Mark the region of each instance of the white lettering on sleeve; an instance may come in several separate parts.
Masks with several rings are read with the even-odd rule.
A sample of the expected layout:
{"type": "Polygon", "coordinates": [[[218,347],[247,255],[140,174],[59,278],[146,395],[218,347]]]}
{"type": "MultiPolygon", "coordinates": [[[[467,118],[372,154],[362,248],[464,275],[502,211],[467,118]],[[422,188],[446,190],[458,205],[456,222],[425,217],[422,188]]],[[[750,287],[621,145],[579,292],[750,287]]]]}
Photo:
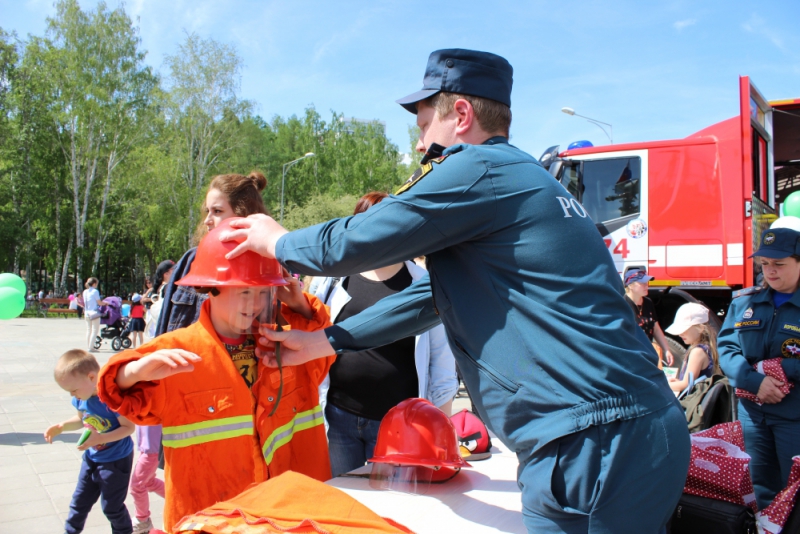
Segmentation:
{"type": "Polygon", "coordinates": [[[569,212],[570,204],[570,200],[564,197],[557,197],[558,200],[564,212],[564,216],[565,218],[572,217],[569,212]]]}
{"type": "Polygon", "coordinates": [[[571,200],[570,198],[570,203],[575,212],[582,218],[584,218],[588,215],[583,207],[576,199],[572,198],[571,200]]]}
{"type": "Polygon", "coordinates": [[[556,197],[560,204],[564,213],[564,218],[571,218],[570,209],[574,211],[579,217],[584,218],[588,215],[583,206],[574,198],[556,197]]]}

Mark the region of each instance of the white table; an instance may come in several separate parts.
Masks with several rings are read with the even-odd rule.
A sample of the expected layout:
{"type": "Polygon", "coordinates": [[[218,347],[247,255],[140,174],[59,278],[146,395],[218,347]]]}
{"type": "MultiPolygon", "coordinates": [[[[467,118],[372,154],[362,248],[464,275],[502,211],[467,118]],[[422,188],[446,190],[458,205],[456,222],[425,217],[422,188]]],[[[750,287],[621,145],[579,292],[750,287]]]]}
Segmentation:
{"type": "MultiPolygon", "coordinates": [[[[496,532],[526,534],[522,521],[520,490],[516,484],[517,458],[495,438],[492,449],[493,455],[486,460],[470,462],[473,468],[464,468],[455,478],[440,484],[432,484],[425,495],[415,495],[392,491],[370,489],[368,478],[340,477],[331,480],[326,483],[342,490],[381,516],[390,518],[421,534],[450,532],[467,534],[496,532]]],[[[369,474],[372,467],[366,466],[348,474],[369,474]]]]}

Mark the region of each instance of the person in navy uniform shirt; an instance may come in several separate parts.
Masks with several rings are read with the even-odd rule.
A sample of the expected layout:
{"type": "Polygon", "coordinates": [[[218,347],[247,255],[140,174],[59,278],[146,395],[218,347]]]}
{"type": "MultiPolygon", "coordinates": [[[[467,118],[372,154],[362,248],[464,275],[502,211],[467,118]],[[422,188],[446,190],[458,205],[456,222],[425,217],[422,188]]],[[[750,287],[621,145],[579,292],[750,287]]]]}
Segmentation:
{"type": "Polygon", "coordinates": [[[416,116],[421,136],[416,150],[426,153],[422,166],[397,193],[364,213],[289,233],[267,216],[255,216],[243,221],[223,239],[240,241],[232,256],[249,249],[277,259],[290,270],[309,275],[342,276],[425,255],[430,273],[407,289],[318,334],[262,332],[266,339],[282,341],[283,364],[293,364],[328,354],[377,346],[420,332],[441,321],[475,406],[491,431],[518,455],[524,522],[530,532],[626,532],[653,533],[661,531],[680,498],[688,470],[690,444],[684,415],[656,362],[653,348],[623,297],[622,283],[606,246],[584,208],[528,154],[508,144],[512,66],[503,58],[491,53],[449,48],[431,53],[421,91],[397,101],[416,116]]]}
{"type": "Polygon", "coordinates": [[[738,417],[742,424],[746,451],[751,457],[750,469],[759,509],[764,509],[787,484],[793,456],[800,455],[800,390],[794,386],[787,395],[781,389],[782,381],[758,372],[753,366],[764,360],[779,358],[786,377],[797,386],[800,379],[800,297],[797,290],[800,282],[800,231],[781,227],[782,219],[777,219],[772,228],[763,232],[759,248],[751,257],[756,256],[764,275],[764,285],[745,289],[733,300],[718,337],[718,346],[721,368],[734,386],[756,394],[763,404],[758,404],[746,399],[739,399],[738,417]]]}

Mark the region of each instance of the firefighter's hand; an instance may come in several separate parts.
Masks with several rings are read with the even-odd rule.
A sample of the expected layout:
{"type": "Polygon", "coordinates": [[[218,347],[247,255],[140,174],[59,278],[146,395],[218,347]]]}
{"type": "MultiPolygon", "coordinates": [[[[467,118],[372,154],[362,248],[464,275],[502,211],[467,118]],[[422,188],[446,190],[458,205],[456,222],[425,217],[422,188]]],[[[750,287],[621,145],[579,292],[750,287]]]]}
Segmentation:
{"type": "Polygon", "coordinates": [[[301,365],[312,360],[333,355],[335,351],[331,346],[324,331],[306,332],[295,330],[280,332],[262,326],[259,331],[261,335],[256,353],[268,367],[278,367],[275,352],[275,342],[281,342],[280,358],[283,366],[301,365]]]}
{"type": "Polygon", "coordinates": [[[757,395],[760,400],[765,404],[775,404],[781,402],[786,395],[779,389],[784,383],[770,376],[766,376],[760,386],[757,395]]]}
{"type": "Polygon", "coordinates": [[[181,349],[163,349],[154,352],[138,360],[123,365],[117,373],[116,382],[118,387],[123,390],[130,388],[137,382],[146,381],[160,380],[179,373],[194,371],[193,362],[198,362],[202,359],[197,355],[181,349]]]}
{"type": "Polygon", "coordinates": [[[226,255],[226,259],[232,259],[247,251],[251,251],[268,258],[275,258],[275,250],[278,239],[288,232],[272,218],[263,214],[254,214],[244,219],[240,219],[230,223],[232,231],[223,232],[220,237],[220,241],[235,241],[240,244],[226,255]]]}

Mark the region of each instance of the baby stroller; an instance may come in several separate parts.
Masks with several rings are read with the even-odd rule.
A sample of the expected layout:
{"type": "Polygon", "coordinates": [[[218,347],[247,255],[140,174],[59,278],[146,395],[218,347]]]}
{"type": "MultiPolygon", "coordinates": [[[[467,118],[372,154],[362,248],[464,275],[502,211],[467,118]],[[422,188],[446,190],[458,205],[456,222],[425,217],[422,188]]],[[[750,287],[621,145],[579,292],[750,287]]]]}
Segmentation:
{"type": "Polygon", "coordinates": [[[122,317],[121,309],[122,305],[122,299],[118,297],[107,297],[103,300],[108,303],[99,307],[102,327],[99,334],[95,340],[94,347],[98,350],[103,343],[103,339],[111,339],[111,346],[114,351],[118,351],[124,348],[130,348],[132,341],[127,330],[127,322],[126,318],[122,317]]]}

